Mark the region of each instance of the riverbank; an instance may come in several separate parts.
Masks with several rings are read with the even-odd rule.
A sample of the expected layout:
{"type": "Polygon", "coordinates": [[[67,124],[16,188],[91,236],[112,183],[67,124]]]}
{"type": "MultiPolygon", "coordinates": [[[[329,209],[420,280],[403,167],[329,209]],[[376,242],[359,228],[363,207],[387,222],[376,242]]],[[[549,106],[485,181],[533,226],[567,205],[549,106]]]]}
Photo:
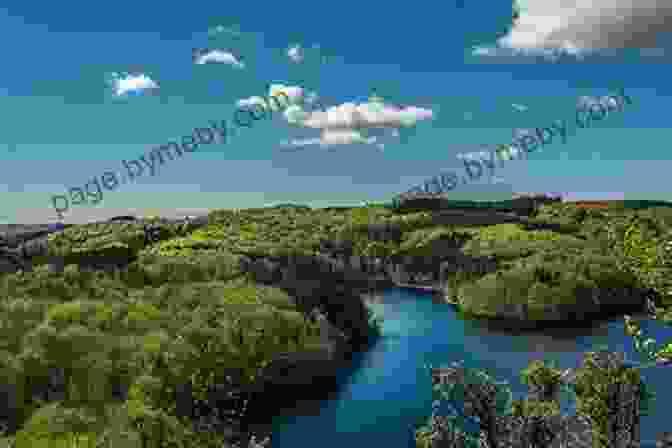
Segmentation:
{"type": "MultiPolygon", "coordinates": [[[[48,252],[31,258],[33,272],[6,273],[0,286],[7,297],[1,317],[22,326],[3,325],[4,368],[16,384],[31,385],[21,396],[16,388],[4,388],[10,396],[0,414],[6,416],[15,438],[26,446],[40,446],[36,435],[44,412],[57,420],[62,413],[99,409],[88,436],[100,437],[106,428],[119,427],[141,438],[141,422],[172,426],[184,440],[204,446],[213,442],[197,437],[244,441],[256,421],[267,419],[285,398],[289,404],[299,395],[316,400],[336,387],[334,372],[375,341],[376,325],[361,296],[399,284],[438,288],[451,292],[464,315],[493,320],[507,313],[500,305],[513,306],[515,320],[547,325],[568,313],[594,319],[622,309],[640,309],[644,300],[636,277],[625,277],[616,262],[606,222],[619,226],[627,224],[629,211],[576,210],[560,203],[533,209],[534,218],[513,213],[405,211],[382,207],[323,209],[288,207],[213,212],[201,223],[154,221],[159,230],[154,241],[146,239],[143,222],[74,226],[47,236],[48,252]],[[50,342],[55,337],[72,347],[82,347],[79,355],[63,352],[50,342]],[[281,399],[268,406],[270,394],[281,399]],[[48,407],[53,402],[65,403],[63,408],[48,407]],[[233,417],[215,417],[219,411],[233,417]]],[[[670,224],[670,216],[659,210],[641,212],[655,223],[670,224]]],[[[51,434],[52,442],[62,436],[51,434]]]]}
{"type": "Polygon", "coordinates": [[[446,294],[445,289],[439,286],[427,286],[417,285],[405,283],[395,283],[394,286],[403,289],[414,291],[424,292],[431,293],[436,295],[445,296],[446,294]]]}

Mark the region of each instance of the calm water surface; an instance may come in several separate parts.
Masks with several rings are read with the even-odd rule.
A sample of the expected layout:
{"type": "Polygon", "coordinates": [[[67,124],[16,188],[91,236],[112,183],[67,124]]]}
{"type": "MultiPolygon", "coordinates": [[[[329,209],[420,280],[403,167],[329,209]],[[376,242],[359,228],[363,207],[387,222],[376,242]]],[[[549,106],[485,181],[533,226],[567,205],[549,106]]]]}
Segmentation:
{"type": "MultiPolygon", "coordinates": [[[[431,377],[424,365],[440,366],[462,360],[467,366],[487,369],[496,379],[509,381],[515,399],[521,398],[528,389],[519,381],[519,372],[533,359],[555,360],[561,369],[580,366],[582,352],[604,345],[610,350],[627,352],[628,359],[640,360],[630,342],[624,335],[622,319],[601,323],[590,329],[517,333],[489,328],[485,323],[460,320],[451,306],[433,301],[429,294],[397,289],[383,292],[380,299],[370,303],[370,307],[384,318],[382,338],[367,352],[362,354],[355,367],[342,372],[343,386],[330,399],[299,408],[291,414],[275,418],[272,442],[274,448],[294,448],[305,447],[336,448],[374,446],[389,448],[406,448],[414,446],[412,428],[431,414],[431,377]]],[[[642,419],[642,441],[653,441],[658,433],[672,429],[667,403],[672,403],[672,389],[669,385],[672,367],[644,369],[644,379],[652,386],[657,398],[653,415],[642,419]]],[[[648,320],[641,327],[657,338],[672,338],[672,329],[648,320]]]]}

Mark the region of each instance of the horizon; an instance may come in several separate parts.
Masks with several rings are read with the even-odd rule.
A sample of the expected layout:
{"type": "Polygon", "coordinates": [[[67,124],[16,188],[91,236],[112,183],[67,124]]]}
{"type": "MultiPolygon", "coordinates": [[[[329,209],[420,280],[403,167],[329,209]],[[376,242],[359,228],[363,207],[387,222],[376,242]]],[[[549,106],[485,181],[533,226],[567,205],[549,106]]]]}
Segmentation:
{"type": "MultiPolygon", "coordinates": [[[[258,4],[213,4],[209,2],[166,4],[159,10],[148,4],[122,2],[103,16],[95,5],[79,5],[76,17],[54,5],[36,6],[10,0],[0,10],[0,27],[7,41],[22,44],[8,47],[0,91],[3,132],[0,141],[3,171],[0,193],[0,214],[5,222],[35,224],[59,220],[51,204],[52,195],[67,195],[69,189],[92,186],[106,172],[126,171],[122,162],[136,160],[150,150],[221,119],[232,125],[237,102],[270,95],[269,89],[303,89],[287,118],[282,112],[230,131],[226,143],[203,145],[159,167],[153,176],[146,167],[143,175],[100,194],[73,201],[62,222],[85,222],[153,207],[169,217],[187,209],[252,208],[275,202],[297,202],[318,206],[359,204],[363,200],[385,201],[443,172],[466,174],[460,157],[510,142],[522,133],[563,121],[569,124],[566,141],[558,137],[521,160],[509,161],[450,191],[452,199],[498,200],[519,191],[565,191],[566,200],[672,200],[669,178],[672,162],[665,144],[672,134],[666,113],[672,88],[669,84],[671,38],[638,21],[642,1],[618,12],[633,15],[613,29],[611,1],[601,0],[574,12],[557,8],[558,0],[541,0],[524,8],[513,22],[511,1],[494,2],[487,8],[468,2],[399,9],[346,1],[327,19],[308,2],[293,9],[273,4],[260,16],[258,4]],[[354,103],[361,105],[376,96],[389,105],[407,105],[406,116],[370,106],[347,132],[326,132],[335,124],[306,119],[304,114],[354,103]],[[574,123],[577,107],[621,90],[631,99],[624,107],[583,128],[574,123]],[[209,64],[194,64],[194,48],[222,50],[209,64]],[[560,46],[547,35],[533,30],[550,28],[568,39],[560,46]],[[365,27],[350,26],[353,11],[370,20],[365,27]],[[305,151],[283,152],[283,142],[307,145],[305,151]],[[381,128],[367,127],[375,117],[381,128]],[[549,23],[547,16],[567,19],[549,23]],[[591,28],[581,24],[590,18],[591,28]]],[[[660,3],[662,18],[669,7],[660,3]]]]}

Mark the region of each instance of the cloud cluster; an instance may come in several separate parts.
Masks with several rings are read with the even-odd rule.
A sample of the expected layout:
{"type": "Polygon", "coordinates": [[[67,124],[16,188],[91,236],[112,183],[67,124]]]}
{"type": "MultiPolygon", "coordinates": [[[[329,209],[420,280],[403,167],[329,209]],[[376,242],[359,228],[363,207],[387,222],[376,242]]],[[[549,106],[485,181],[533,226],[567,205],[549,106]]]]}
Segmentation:
{"type": "Polygon", "coordinates": [[[415,107],[400,107],[388,105],[375,101],[357,104],[348,102],[330,108],[325,111],[315,111],[299,123],[305,127],[321,129],[332,128],[368,128],[407,127],[414,126],[418,121],[433,118],[432,110],[415,107]]]}
{"type": "Polygon", "coordinates": [[[580,58],[589,53],[600,53],[607,54],[614,51],[626,49],[640,49],[643,56],[661,53],[663,35],[672,31],[672,3],[668,0],[594,0],[589,2],[574,0],[518,0],[514,2],[513,25],[507,34],[498,40],[495,46],[474,48],[473,54],[483,56],[518,55],[535,55],[556,59],[563,55],[568,55],[580,58]]]}
{"type": "Polygon", "coordinates": [[[389,129],[393,137],[401,137],[397,128],[415,126],[417,122],[433,118],[433,110],[414,107],[401,107],[385,104],[381,98],[373,97],[363,103],[348,102],[320,110],[308,110],[307,106],[317,103],[318,95],[314,92],[307,92],[303,87],[278,84],[270,84],[267,97],[288,98],[290,104],[269,101],[259,96],[244,98],[237,101],[237,107],[244,108],[259,106],[277,112],[283,109],[283,116],[287,123],[299,127],[317,129],[322,131],[320,138],[295,139],[285,140],[281,145],[286,147],[301,148],[313,145],[328,147],[335,145],[366,144],[376,144],[381,151],[385,146],[378,137],[367,135],[364,132],[373,129],[389,129]]]}
{"type": "Polygon", "coordinates": [[[206,50],[196,50],[194,54],[194,64],[201,65],[211,63],[220,63],[233,66],[240,69],[245,68],[245,64],[231,53],[220,49],[206,50]]]}
{"type": "Polygon", "coordinates": [[[379,149],[385,148],[376,136],[368,136],[364,132],[373,129],[390,129],[395,136],[399,136],[398,128],[406,128],[415,126],[419,121],[433,118],[433,110],[415,107],[401,107],[385,104],[380,98],[371,98],[368,102],[358,103],[348,102],[322,110],[306,111],[301,104],[296,104],[287,108],[284,113],[285,119],[291,124],[306,128],[318,129],[322,131],[320,138],[316,138],[301,140],[292,140],[284,145],[289,146],[304,146],[316,144],[321,146],[344,145],[359,143],[368,144],[377,144],[379,149]]]}
{"type": "Polygon", "coordinates": [[[159,85],[147,75],[141,74],[131,75],[133,74],[122,74],[114,72],[108,81],[108,83],[112,88],[115,96],[121,97],[131,94],[141,94],[147,91],[158,89],[159,85]]]}

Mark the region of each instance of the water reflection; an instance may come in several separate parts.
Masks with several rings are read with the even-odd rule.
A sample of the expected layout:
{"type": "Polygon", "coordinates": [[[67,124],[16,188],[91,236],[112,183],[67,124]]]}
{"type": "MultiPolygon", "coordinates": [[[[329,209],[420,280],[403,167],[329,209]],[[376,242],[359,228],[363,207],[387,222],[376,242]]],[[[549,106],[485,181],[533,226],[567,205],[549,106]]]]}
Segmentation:
{"type": "MultiPolygon", "coordinates": [[[[461,361],[468,367],[484,368],[497,380],[506,380],[510,385],[514,398],[522,398],[528,389],[520,380],[520,370],[536,359],[553,360],[562,369],[581,366],[582,353],[603,346],[609,350],[625,352],[629,360],[640,360],[629,338],[625,337],[622,318],[600,322],[592,328],[557,329],[538,331],[506,331],[485,321],[462,321],[452,306],[433,300],[431,294],[393,288],[366,301],[375,312],[383,316],[383,337],[367,352],[359,355],[354,366],[342,372],[342,385],[329,401],[310,402],[310,409],[295,409],[293,413],[279,417],[274,423],[273,447],[306,447],[311,439],[324,448],[364,445],[370,443],[391,448],[407,448],[413,446],[412,427],[427,418],[432,409],[431,380],[427,366],[438,367],[461,361]]],[[[664,414],[664,404],[672,401],[672,388],[665,387],[672,368],[650,368],[642,371],[644,379],[656,392],[657,403],[652,416],[642,418],[641,440],[655,440],[657,434],[669,428],[669,421],[664,414]]],[[[642,322],[642,330],[660,340],[672,338],[672,329],[654,321],[642,322]]],[[[562,395],[561,400],[563,412],[574,413],[573,396],[562,395]]]]}

